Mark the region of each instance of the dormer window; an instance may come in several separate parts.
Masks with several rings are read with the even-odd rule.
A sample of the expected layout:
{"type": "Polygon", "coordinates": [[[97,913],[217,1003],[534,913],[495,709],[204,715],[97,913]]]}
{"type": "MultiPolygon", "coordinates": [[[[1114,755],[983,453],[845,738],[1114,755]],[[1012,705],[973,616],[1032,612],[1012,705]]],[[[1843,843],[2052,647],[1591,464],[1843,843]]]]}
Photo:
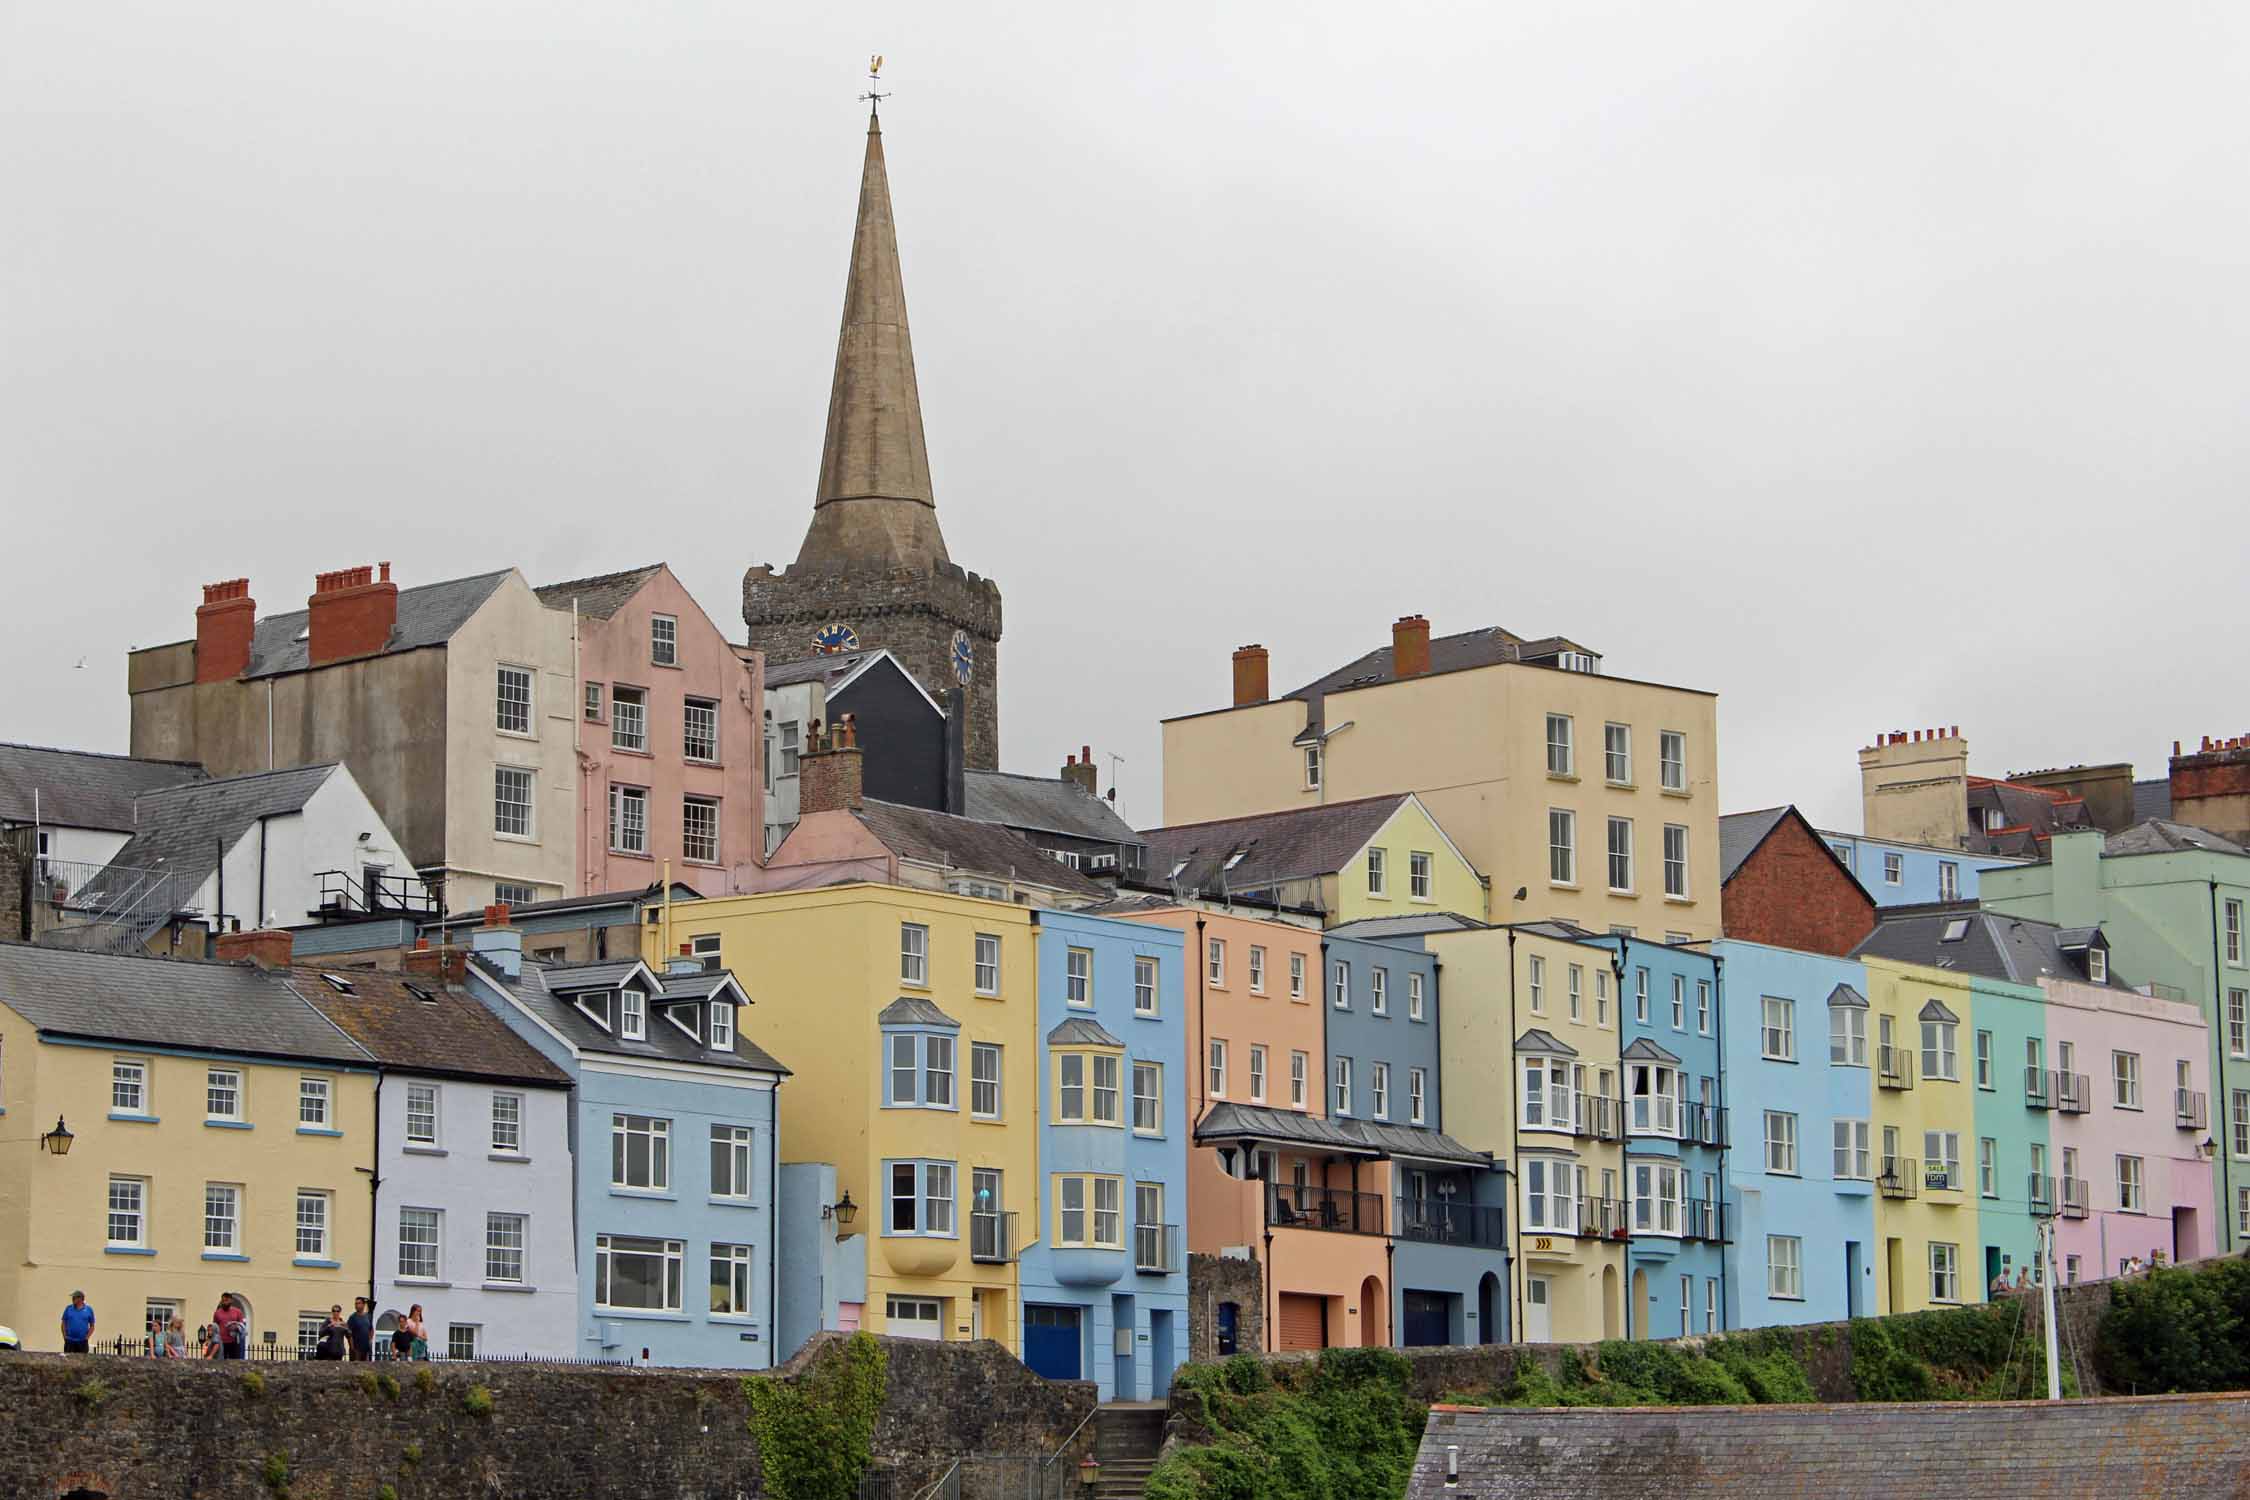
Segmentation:
{"type": "Polygon", "coordinates": [[[715,1002],[710,1006],[709,1025],[709,1046],[711,1050],[731,1052],[734,1048],[734,1006],[723,1002],[715,1002]]]}
{"type": "Polygon", "coordinates": [[[611,1029],[611,1018],[612,994],[608,991],[586,991],[573,998],[577,1009],[607,1032],[611,1029]]]}
{"type": "Polygon", "coordinates": [[[1560,669],[1566,671],[1593,674],[1598,673],[1598,658],[1585,651],[1562,651],[1557,659],[1560,669]]]}
{"type": "Polygon", "coordinates": [[[628,989],[620,993],[619,1032],[623,1039],[634,1040],[644,1040],[646,1035],[646,997],[638,990],[628,989]]]}
{"type": "Polygon", "coordinates": [[[2086,960],[2088,977],[2091,982],[2104,985],[2108,980],[2107,956],[2104,948],[2090,945],[2087,950],[2086,960]]]}

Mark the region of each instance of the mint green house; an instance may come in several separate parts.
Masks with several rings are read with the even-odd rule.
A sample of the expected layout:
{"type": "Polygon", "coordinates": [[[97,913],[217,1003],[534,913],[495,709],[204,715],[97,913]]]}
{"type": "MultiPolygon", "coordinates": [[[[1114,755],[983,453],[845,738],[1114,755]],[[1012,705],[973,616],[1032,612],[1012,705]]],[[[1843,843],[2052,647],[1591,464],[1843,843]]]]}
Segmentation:
{"type": "Polygon", "coordinates": [[[1971,977],[1971,1009],[1976,1147],[1975,1185],[1979,1195],[1977,1223],[1982,1253],[1980,1264],[1988,1287],[1995,1274],[2013,1275],[2036,1262],[2038,1238],[2031,1183],[2050,1172],[2048,1112],[2027,1093],[2027,1059],[2041,1054],[2048,1029],[2045,993],[2034,982],[2016,983],[1988,977],[1971,977]]]}
{"type": "MultiPolygon", "coordinates": [[[[2220,1221],[2217,1242],[2223,1254],[2250,1244],[2250,924],[2250,851],[2204,830],[2163,820],[2151,820],[2114,834],[2084,831],[2056,835],[2044,863],[1986,870],[1979,892],[1985,909],[2049,921],[2066,928],[2100,927],[2120,977],[2153,993],[2199,1004],[2209,1027],[2211,1087],[2206,1126],[2220,1221]]],[[[2167,1088],[2169,1080],[2150,1080],[2163,1091],[2148,1107],[2172,1109],[2184,1125],[2206,1106],[2199,1097],[2167,1088]]]]}

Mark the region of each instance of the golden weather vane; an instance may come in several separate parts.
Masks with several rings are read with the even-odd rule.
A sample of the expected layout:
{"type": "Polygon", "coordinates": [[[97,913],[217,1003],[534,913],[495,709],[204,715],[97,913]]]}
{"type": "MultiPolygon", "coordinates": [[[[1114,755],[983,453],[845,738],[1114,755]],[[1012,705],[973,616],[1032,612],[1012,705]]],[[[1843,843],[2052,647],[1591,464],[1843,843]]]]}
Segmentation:
{"type": "Polygon", "coordinates": [[[857,97],[863,102],[869,102],[871,107],[871,116],[879,114],[879,104],[889,94],[879,91],[879,76],[884,60],[882,54],[871,55],[868,74],[870,82],[868,91],[857,97]]]}

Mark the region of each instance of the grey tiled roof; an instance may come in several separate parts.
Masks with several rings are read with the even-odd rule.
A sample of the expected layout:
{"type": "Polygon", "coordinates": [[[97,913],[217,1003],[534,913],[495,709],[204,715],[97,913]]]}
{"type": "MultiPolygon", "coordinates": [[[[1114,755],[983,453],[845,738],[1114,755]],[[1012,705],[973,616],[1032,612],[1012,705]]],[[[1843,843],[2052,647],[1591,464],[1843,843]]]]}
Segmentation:
{"type": "Polygon", "coordinates": [[[886,1006],[877,1016],[878,1025],[913,1025],[936,1026],[959,1029],[960,1023],[926,998],[901,996],[886,1006]]]}
{"type": "Polygon", "coordinates": [[[2135,823],[2153,818],[2169,819],[2173,810],[2169,778],[2157,778],[2149,780],[2137,780],[2132,783],[2132,813],[2135,823]]]}
{"type": "Polygon", "coordinates": [[[1320,877],[1344,869],[1408,799],[1407,793],[1395,793],[1291,810],[1147,830],[1141,836],[1147,844],[1146,874],[1153,883],[1173,883],[1172,868],[1185,863],[1175,883],[1202,895],[1265,891],[1285,883],[1320,877]]]}
{"type": "Polygon", "coordinates": [[[206,772],[197,764],[0,742],[0,821],[31,823],[35,817],[45,825],[130,833],[135,827],[135,799],[150,792],[204,778],[206,772]]]}
{"type": "Polygon", "coordinates": [[[1997,781],[1972,779],[1965,796],[1971,826],[1965,847],[1971,852],[2039,857],[2044,841],[2054,833],[2094,827],[2082,798],[2052,795],[2049,791],[1997,781]],[[1987,815],[1996,808],[2003,818],[2004,831],[1996,833],[1985,832],[1987,815]]]}
{"type": "Polygon", "coordinates": [[[980,874],[999,879],[1020,879],[1092,901],[1108,896],[1108,889],[1058,862],[1006,827],[944,813],[870,799],[853,815],[888,848],[903,857],[959,868],[964,874],[980,874]]]}
{"type": "Polygon", "coordinates": [[[1732,878],[1742,864],[1791,811],[1790,805],[1785,805],[1748,812],[1722,815],[1719,820],[1721,884],[1732,878]]]}
{"type": "Polygon", "coordinates": [[[1108,1047],[1122,1047],[1124,1042],[1088,1017],[1069,1017],[1052,1029],[1045,1040],[1051,1045],[1084,1045],[1108,1047]]]}
{"type": "Polygon", "coordinates": [[[1363,1155],[1391,1155],[1469,1166],[1491,1166],[1490,1154],[1469,1149],[1436,1129],[1349,1118],[1317,1117],[1298,1111],[1235,1103],[1212,1104],[1194,1130],[1196,1144],[1207,1145],[1230,1141],[1261,1141],[1300,1146],[1308,1150],[1363,1155]]]}
{"type": "MultiPolygon", "coordinates": [[[[2043,976],[2087,982],[2084,961],[2063,947],[2060,928],[2051,923],[1984,910],[1966,903],[1887,908],[1880,913],[1876,928],[1851,952],[1851,957],[1880,957],[2029,985],[2043,976]],[[1944,935],[1953,923],[1961,923],[1960,936],[1949,940],[1944,935]]],[[[2127,988],[2111,966],[2108,987],[2127,988]]]]}
{"type": "Polygon", "coordinates": [[[568,1086],[569,1077],[476,1000],[429,977],[365,968],[333,970],[299,967],[285,972],[288,986],[377,1060],[390,1067],[426,1073],[503,1080],[550,1087],[568,1086]],[[324,977],[330,972],[350,988],[345,991],[324,977]]]}
{"type": "Polygon", "coordinates": [[[2104,853],[2119,855],[2197,851],[2237,854],[2248,852],[2239,844],[2212,832],[2165,818],[2150,818],[2104,838],[2104,853]]]}
{"type": "Polygon", "coordinates": [[[212,963],[109,954],[0,942],[0,999],[43,1032],[139,1045],[366,1064],[371,1055],[298,995],[276,974],[247,963],[212,963]]]}
{"type": "MultiPolygon", "coordinates": [[[[395,652],[443,644],[467,622],[513,570],[502,570],[399,590],[396,621],[384,651],[395,652]]],[[[309,641],[299,638],[308,628],[308,611],[298,610],[257,619],[249,664],[243,675],[250,679],[308,669],[309,641]]]]}
{"type": "Polygon", "coordinates": [[[1826,1002],[1830,1007],[1869,1008],[1869,1003],[1865,996],[1847,983],[1839,983],[1831,990],[1826,1002]]]}
{"type": "Polygon", "coordinates": [[[783,1074],[791,1071],[750,1039],[755,1014],[747,1007],[738,1013],[733,1053],[711,1051],[670,1024],[657,1025],[652,1014],[643,1040],[628,1040],[604,1029],[586,1016],[567,995],[553,991],[549,983],[563,980],[592,989],[612,988],[634,973],[635,963],[615,961],[567,965],[524,963],[521,979],[508,980],[482,955],[471,956],[480,977],[517,997],[525,1007],[582,1051],[646,1059],[690,1062],[783,1074]],[[598,981],[602,970],[614,975],[606,983],[598,981]]]}
{"type": "Polygon", "coordinates": [[[1331,936],[1350,937],[1372,940],[1423,935],[1433,933],[1478,930],[1490,925],[1481,920],[1451,911],[1431,911],[1398,916],[1371,917],[1334,925],[1326,930],[1331,936]]]}
{"type": "MultiPolygon", "coordinates": [[[[617,987],[637,971],[645,967],[640,959],[620,959],[592,960],[540,965],[546,986],[557,993],[617,987]]],[[[655,984],[662,986],[660,977],[655,984]]]]}
{"type": "MultiPolygon", "coordinates": [[[[160,869],[173,875],[178,899],[187,900],[213,872],[223,849],[229,851],[261,818],[298,812],[341,769],[335,762],[191,783],[145,795],[139,803],[140,828],[112,858],[108,869],[88,887],[98,892],[106,882],[139,878],[125,873],[160,869]]],[[[303,920],[303,913],[279,913],[280,921],[303,920]]],[[[261,921],[269,914],[253,913],[261,921]]]]}
{"type": "Polygon", "coordinates": [[[571,610],[575,599],[577,612],[584,617],[608,619],[665,566],[660,563],[605,574],[565,581],[537,587],[534,592],[550,609],[571,610]]]}
{"type": "Polygon", "coordinates": [[[862,662],[880,653],[880,649],[872,648],[866,650],[818,655],[788,662],[767,665],[764,677],[765,686],[772,688],[820,680],[833,680],[847,674],[862,662]]]}
{"type": "Polygon", "coordinates": [[[1647,1037],[1637,1038],[1619,1054],[1623,1060],[1648,1060],[1671,1063],[1678,1063],[1681,1059],[1647,1037]]]}
{"type": "Polygon", "coordinates": [[[722,969],[714,971],[659,975],[662,999],[669,1002],[701,1001],[730,990],[743,999],[747,998],[731,972],[722,969]]]}
{"type": "MultiPolygon", "coordinates": [[[[1430,670],[1432,674],[1485,666],[1515,660],[1523,639],[1495,625],[1444,636],[1433,636],[1430,641],[1430,670]]],[[[1393,646],[1387,642],[1285,696],[1312,700],[1317,717],[1319,701],[1327,692],[1345,688],[1395,680],[1393,646]]]]}
{"type": "Polygon", "coordinates": [[[1564,1056],[1578,1056],[1576,1050],[1548,1031],[1538,1028],[1529,1028],[1518,1038],[1517,1050],[1564,1056]]]}
{"type": "Polygon", "coordinates": [[[1090,794],[1069,779],[972,770],[964,774],[964,815],[1019,830],[1033,830],[1137,846],[1142,841],[1107,800],[1090,794]]]}

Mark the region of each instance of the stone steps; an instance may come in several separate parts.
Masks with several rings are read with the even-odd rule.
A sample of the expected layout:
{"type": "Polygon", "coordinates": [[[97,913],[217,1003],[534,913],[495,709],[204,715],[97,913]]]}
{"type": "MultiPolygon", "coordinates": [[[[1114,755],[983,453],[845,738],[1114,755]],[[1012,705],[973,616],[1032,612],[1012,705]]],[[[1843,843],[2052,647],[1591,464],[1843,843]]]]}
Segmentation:
{"type": "Polygon", "coordinates": [[[1163,1404],[1106,1405],[1096,1413],[1093,1455],[1100,1465],[1100,1473],[1092,1488],[1093,1500],[1141,1500],[1162,1445],[1168,1411],[1163,1404]]]}

